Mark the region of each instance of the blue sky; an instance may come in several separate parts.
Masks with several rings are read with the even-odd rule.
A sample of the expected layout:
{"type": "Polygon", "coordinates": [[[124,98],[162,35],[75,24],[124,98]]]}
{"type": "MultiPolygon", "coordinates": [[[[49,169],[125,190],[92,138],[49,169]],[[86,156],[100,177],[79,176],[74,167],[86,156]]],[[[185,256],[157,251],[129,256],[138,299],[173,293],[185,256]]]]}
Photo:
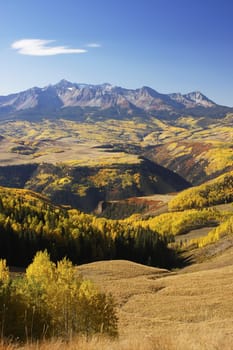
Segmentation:
{"type": "Polygon", "coordinates": [[[23,90],[35,86],[44,86],[55,83],[64,78],[73,82],[98,84],[107,82],[129,88],[137,88],[143,86],[149,86],[162,93],[200,91],[219,104],[233,106],[233,0],[227,0],[81,0],[39,0],[0,0],[0,94],[3,95],[23,90]]]}

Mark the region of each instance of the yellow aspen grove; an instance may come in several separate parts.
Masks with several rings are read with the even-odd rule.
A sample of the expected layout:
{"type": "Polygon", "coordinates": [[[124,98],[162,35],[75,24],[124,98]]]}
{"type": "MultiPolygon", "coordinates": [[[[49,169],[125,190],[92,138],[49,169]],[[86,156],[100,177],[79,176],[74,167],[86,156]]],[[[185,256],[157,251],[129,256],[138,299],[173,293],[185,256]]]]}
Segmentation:
{"type": "Polygon", "coordinates": [[[27,341],[51,337],[60,337],[64,339],[71,339],[74,334],[84,334],[88,337],[97,333],[104,333],[110,336],[117,336],[117,319],[116,315],[115,304],[112,297],[99,292],[90,281],[83,280],[77,269],[69,260],[65,258],[56,264],[51,261],[47,251],[41,252],[40,250],[36,255],[31,263],[26,270],[26,274],[16,279],[10,280],[9,271],[5,260],[0,260],[0,294],[0,320],[1,338],[8,337],[27,341]]]}

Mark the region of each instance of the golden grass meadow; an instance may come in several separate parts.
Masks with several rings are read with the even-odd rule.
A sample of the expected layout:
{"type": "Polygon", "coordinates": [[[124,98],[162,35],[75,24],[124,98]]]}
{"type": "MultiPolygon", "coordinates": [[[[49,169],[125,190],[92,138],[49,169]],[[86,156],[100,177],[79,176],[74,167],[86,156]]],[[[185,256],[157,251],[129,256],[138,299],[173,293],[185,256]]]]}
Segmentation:
{"type": "MultiPolygon", "coordinates": [[[[221,349],[225,350],[232,349],[233,335],[233,300],[232,296],[233,270],[232,260],[233,256],[233,240],[228,238],[229,247],[211,258],[205,258],[202,262],[198,260],[193,264],[183,269],[171,272],[165,269],[154,268],[123,260],[113,261],[103,261],[82,265],[76,268],[85,277],[94,281],[101,291],[112,293],[117,303],[119,323],[119,338],[115,340],[101,337],[96,337],[88,339],[81,337],[74,338],[67,342],[57,339],[44,342],[23,345],[12,343],[2,345],[1,349],[19,349],[32,350],[36,349],[45,350],[49,349],[56,350],[66,349],[71,350],[118,350],[150,350],[221,349]]],[[[209,247],[209,251],[217,248],[217,245],[223,244],[223,240],[209,247]]]]}

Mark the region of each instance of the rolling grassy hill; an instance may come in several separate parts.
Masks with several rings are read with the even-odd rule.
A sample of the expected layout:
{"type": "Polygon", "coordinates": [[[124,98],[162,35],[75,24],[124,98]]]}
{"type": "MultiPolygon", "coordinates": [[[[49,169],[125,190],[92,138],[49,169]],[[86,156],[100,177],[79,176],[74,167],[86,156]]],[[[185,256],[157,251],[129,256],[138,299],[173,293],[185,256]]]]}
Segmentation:
{"type": "Polygon", "coordinates": [[[201,249],[189,250],[186,254],[191,255],[192,264],[184,269],[171,272],[164,270],[142,266],[126,261],[118,261],[102,262],[85,265],[78,268],[85,276],[92,279],[101,288],[112,293],[118,302],[120,331],[121,336],[119,348],[125,344],[127,349],[139,348],[169,350],[178,349],[230,349],[233,338],[233,321],[232,314],[233,306],[231,292],[233,269],[232,261],[233,251],[233,239],[231,235],[222,238],[218,241],[201,249]]]}
{"type": "Polygon", "coordinates": [[[232,315],[233,305],[231,296],[232,274],[233,270],[232,263],[229,258],[232,254],[232,247],[229,251],[217,256],[202,266],[201,264],[192,273],[188,268],[179,274],[161,270],[144,268],[128,262],[95,263],[90,265],[80,266],[80,271],[87,277],[92,279],[102,288],[106,291],[111,291],[118,301],[120,324],[120,335],[129,339],[139,338],[144,339],[149,339],[148,343],[158,341],[162,349],[205,349],[209,348],[228,349],[232,341],[233,320],[232,315]]]}
{"type": "MultiPolygon", "coordinates": [[[[91,339],[87,342],[78,338],[65,345],[67,349],[96,350],[118,349],[129,350],[176,350],[196,349],[205,350],[209,349],[224,350],[231,349],[232,341],[233,320],[232,316],[233,308],[232,296],[233,270],[232,262],[233,246],[227,250],[202,262],[176,272],[144,266],[123,260],[115,261],[98,262],[79,266],[77,269],[87,278],[95,282],[102,291],[112,293],[118,304],[119,330],[120,336],[117,341],[103,338],[91,339]]],[[[63,349],[64,342],[57,340],[40,345],[38,349],[63,349]]],[[[36,349],[32,344],[23,349],[36,349]]]]}

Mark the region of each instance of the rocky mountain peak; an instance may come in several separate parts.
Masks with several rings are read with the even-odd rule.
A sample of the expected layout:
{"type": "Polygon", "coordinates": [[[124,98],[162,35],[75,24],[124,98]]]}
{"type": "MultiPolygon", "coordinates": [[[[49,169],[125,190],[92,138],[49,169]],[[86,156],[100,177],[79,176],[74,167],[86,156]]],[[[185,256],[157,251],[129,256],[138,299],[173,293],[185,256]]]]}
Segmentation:
{"type": "MultiPolygon", "coordinates": [[[[196,91],[185,94],[178,93],[168,94],[162,94],[147,86],[137,89],[128,89],[106,83],[97,85],[88,84],[74,83],[63,79],[55,85],[50,85],[43,88],[33,88],[19,93],[6,96],[0,96],[0,118],[17,118],[17,113],[28,110],[27,115],[43,115],[49,111],[57,114],[66,115],[66,109],[68,114],[68,108],[72,108],[74,115],[76,110],[84,116],[91,112],[94,116],[100,112],[105,118],[110,111],[111,117],[139,116],[144,116],[153,115],[162,118],[169,119],[171,115],[176,118],[176,116],[183,115],[188,108],[188,115],[197,115],[201,113],[200,108],[209,109],[219,108],[222,114],[226,111],[233,112],[230,108],[217,105],[199,91],[196,91]]],[[[220,115],[215,111],[216,116],[220,115]]]]}
{"type": "Polygon", "coordinates": [[[199,105],[206,107],[211,107],[216,105],[216,104],[204,95],[199,91],[194,91],[184,95],[184,97],[199,105]]]}

